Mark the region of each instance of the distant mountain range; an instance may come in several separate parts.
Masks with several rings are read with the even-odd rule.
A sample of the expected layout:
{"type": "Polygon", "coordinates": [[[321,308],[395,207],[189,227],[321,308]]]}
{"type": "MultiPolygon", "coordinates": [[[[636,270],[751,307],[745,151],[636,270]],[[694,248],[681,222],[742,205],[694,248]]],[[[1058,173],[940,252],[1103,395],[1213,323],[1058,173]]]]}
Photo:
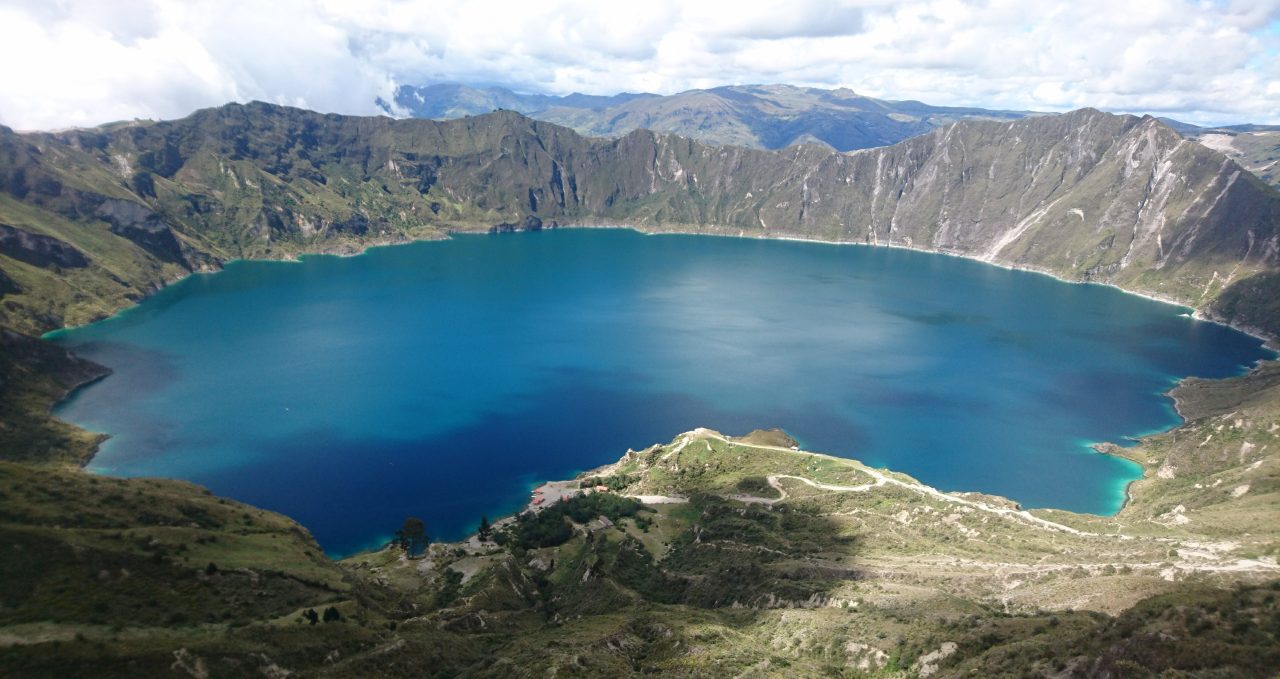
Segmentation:
{"type": "MultiPolygon", "coordinates": [[[[1030,112],[932,106],[915,101],[886,101],[859,95],[848,89],[827,90],[786,85],[729,86],[667,95],[624,93],[612,96],[568,95],[563,97],[518,94],[502,87],[475,88],[455,83],[421,87],[403,86],[396,93],[395,106],[417,118],[449,119],[506,109],[565,126],[588,136],[618,137],[638,128],[681,135],[712,144],[774,149],[800,144],[819,144],[840,151],[886,146],[961,119],[1012,120],[1035,114],[1030,112]]],[[[395,110],[382,102],[385,111],[395,110]]]]}
{"type": "MultiPolygon", "coordinates": [[[[498,110],[513,110],[537,119],[564,125],[588,136],[618,137],[638,128],[676,134],[711,144],[775,150],[798,144],[817,144],[841,151],[887,146],[959,120],[1012,120],[1040,114],[1034,112],[934,106],[915,101],[890,101],[861,96],[848,89],[829,90],[781,85],[733,86],[683,92],[667,96],[648,93],[623,93],[611,96],[521,94],[502,87],[472,87],[460,84],[438,84],[419,87],[404,85],[396,92],[395,105],[379,102],[386,112],[409,113],[412,117],[443,120],[483,114],[498,110]]],[[[1280,126],[1248,124],[1207,128],[1167,118],[1159,119],[1186,138],[1194,139],[1227,155],[1270,184],[1280,186],[1280,126]]]]}
{"type": "MultiPolygon", "coordinates": [[[[474,87],[461,84],[436,84],[418,87],[405,85],[398,88],[395,97],[395,105],[417,118],[444,120],[488,113],[498,110],[512,110],[526,115],[553,108],[578,108],[590,110],[600,110],[638,99],[661,98],[661,95],[642,93],[622,93],[611,96],[597,96],[576,93],[562,96],[518,93],[503,87],[474,87]]],[[[389,113],[396,112],[386,101],[378,100],[380,107],[389,113]]]]}
{"type": "Polygon", "coordinates": [[[1163,117],[1161,120],[1184,136],[1223,153],[1263,180],[1275,186],[1280,186],[1280,125],[1261,125],[1249,124],[1215,127],[1202,127],[1181,122],[1163,117]]]}

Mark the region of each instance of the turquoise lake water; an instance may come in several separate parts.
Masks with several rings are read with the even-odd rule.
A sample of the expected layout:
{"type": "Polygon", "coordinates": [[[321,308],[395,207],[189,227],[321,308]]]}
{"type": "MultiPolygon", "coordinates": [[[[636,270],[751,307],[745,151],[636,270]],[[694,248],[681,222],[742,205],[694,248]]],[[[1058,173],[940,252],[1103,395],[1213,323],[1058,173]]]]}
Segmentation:
{"type": "Polygon", "coordinates": [[[1183,316],[1186,310],[1099,286],[1077,285],[952,257],[892,249],[696,236],[647,236],[624,230],[574,230],[451,239],[375,249],[356,257],[308,256],[298,263],[236,261],[218,274],[192,276],[109,320],[52,335],[57,341],[116,372],[58,407],[60,417],[111,436],[90,468],[114,475],[176,477],[204,484],[214,492],[288,514],[307,526],[330,554],[346,554],[383,543],[409,514],[423,517],[433,538],[457,539],[474,529],[482,513],[492,518],[521,507],[534,482],[568,476],[702,425],[735,435],[760,427],[783,427],[810,448],[900,470],[940,488],[1002,494],[1029,506],[1111,514],[1122,505],[1125,484],[1141,474],[1133,463],[1093,452],[1087,444],[1150,433],[1179,423],[1165,392],[1182,376],[1229,377],[1269,354],[1252,336],[1183,316]]]}

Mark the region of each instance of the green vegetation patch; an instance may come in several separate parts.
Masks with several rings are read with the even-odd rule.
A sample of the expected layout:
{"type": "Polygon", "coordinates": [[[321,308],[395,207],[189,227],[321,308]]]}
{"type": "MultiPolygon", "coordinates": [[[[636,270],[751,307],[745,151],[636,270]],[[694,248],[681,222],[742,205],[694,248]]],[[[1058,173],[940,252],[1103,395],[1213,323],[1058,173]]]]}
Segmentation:
{"type": "Polygon", "coordinates": [[[569,540],[575,534],[571,521],[583,525],[602,516],[615,523],[626,517],[634,517],[646,509],[639,501],[611,493],[597,492],[577,496],[558,502],[536,512],[527,512],[520,514],[512,525],[496,534],[494,539],[498,544],[521,550],[559,546],[569,540]]]}
{"type": "Polygon", "coordinates": [[[0,460],[83,464],[91,457],[104,437],[78,428],[51,416],[50,411],[54,404],[77,386],[107,375],[110,371],[94,363],[77,358],[65,350],[42,341],[0,327],[0,460]]]}

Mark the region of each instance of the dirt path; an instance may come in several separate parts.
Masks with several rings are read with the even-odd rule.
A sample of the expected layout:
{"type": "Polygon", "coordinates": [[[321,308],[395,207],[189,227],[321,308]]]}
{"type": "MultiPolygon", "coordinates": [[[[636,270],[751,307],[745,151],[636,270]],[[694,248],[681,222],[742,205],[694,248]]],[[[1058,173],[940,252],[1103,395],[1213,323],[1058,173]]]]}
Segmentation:
{"type": "Polygon", "coordinates": [[[675,496],[653,495],[625,495],[624,497],[632,498],[644,504],[682,504],[688,502],[688,498],[675,496]]]}
{"type": "MultiPolygon", "coordinates": [[[[783,478],[795,479],[812,487],[839,492],[863,492],[886,485],[893,485],[935,498],[942,501],[969,507],[1008,518],[1014,518],[1044,528],[1083,537],[1101,537],[1125,539],[1130,537],[1119,534],[1095,533],[1085,531],[1034,516],[1027,511],[992,506],[982,502],[962,498],[919,483],[912,483],[893,478],[879,471],[858,463],[860,471],[872,477],[874,482],[857,486],[842,486],[817,482],[807,478],[790,475],[769,476],[769,484],[787,496],[776,480],[783,478]]],[[[750,448],[764,449],[796,454],[794,450],[782,447],[736,442],[709,431],[701,431],[702,436],[719,440],[727,444],[750,448]]],[[[768,504],[779,502],[780,498],[774,500],[768,504]]]]}
{"type": "Polygon", "coordinates": [[[662,456],[661,461],[665,461],[670,458],[676,455],[680,452],[690,443],[691,439],[689,434],[682,435],[680,443],[662,456]]]}

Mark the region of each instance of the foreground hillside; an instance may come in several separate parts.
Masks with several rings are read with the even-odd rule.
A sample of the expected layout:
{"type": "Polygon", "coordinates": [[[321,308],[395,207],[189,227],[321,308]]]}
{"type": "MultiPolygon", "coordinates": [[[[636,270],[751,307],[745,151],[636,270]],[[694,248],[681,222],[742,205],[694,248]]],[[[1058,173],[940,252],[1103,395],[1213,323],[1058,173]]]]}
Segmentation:
{"type": "Polygon", "coordinates": [[[21,465],[0,465],[6,494],[0,532],[21,558],[5,559],[0,620],[0,672],[8,676],[547,676],[1019,676],[1089,677],[1102,676],[1272,676],[1280,661],[1280,459],[1280,372],[1270,363],[1247,377],[1178,388],[1191,422],[1125,452],[1148,468],[1129,505],[1115,518],[1021,510],[1001,497],[941,493],[906,476],[838,458],[796,451],[785,433],[760,431],[740,439],[698,429],[547,489],[571,498],[499,523],[490,540],[434,545],[418,560],[392,547],[336,563],[326,561],[306,532],[282,517],[216,498],[180,482],[111,479],[21,465]]]}
{"type": "Polygon", "coordinates": [[[171,122],[129,124],[58,134],[0,134],[0,322],[30,334],[101,318],[187,272],[213,269],[232,257],[285,258],[303,252],[356,250],[370,244],[442,236],[450,230],[536,228],[559,224],[624,224],[640,228],[892,245],[955,253],[1000,264],[1044,270],[1069,279],[1104,282],[1182,302],[1243,327],[1280,331],[1274,304],[1280,287],[1280,194],[1217,152],[1183,139],[1158,121],[1086,111],[1007,122],[966,121],[887,147],[844,155],[809,145],[776,152],[712,146],[641,130],[613,140],[585,138],[568,129],[505,112],[448,122],[326,115],[262,104],[232,104],[171,122]]]}

